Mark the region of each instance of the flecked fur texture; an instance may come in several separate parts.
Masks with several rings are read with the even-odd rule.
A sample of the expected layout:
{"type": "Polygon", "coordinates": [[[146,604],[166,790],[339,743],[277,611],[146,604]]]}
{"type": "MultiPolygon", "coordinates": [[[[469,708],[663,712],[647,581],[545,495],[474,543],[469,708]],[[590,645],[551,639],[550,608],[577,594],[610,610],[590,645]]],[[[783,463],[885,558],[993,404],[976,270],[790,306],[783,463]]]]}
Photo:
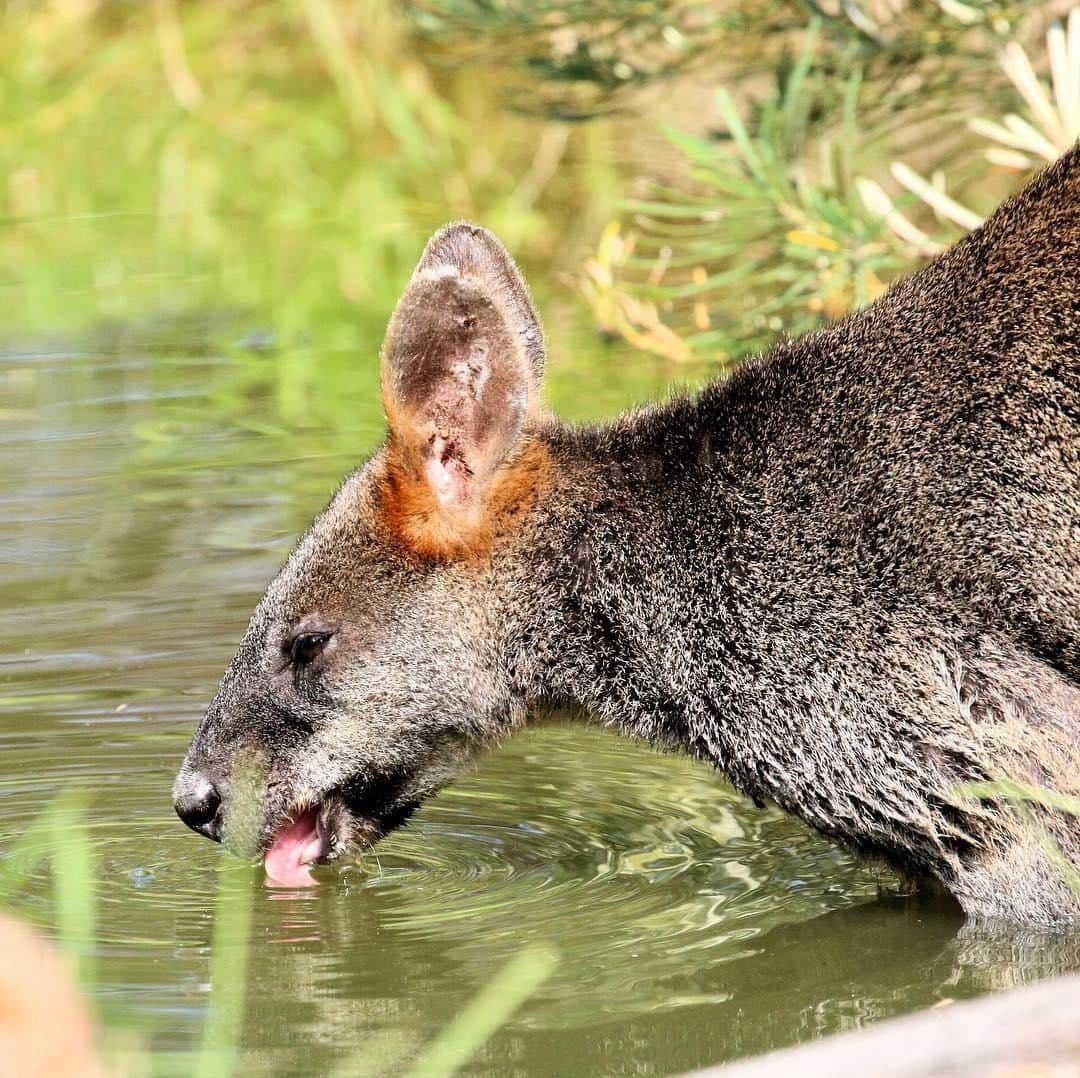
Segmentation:
{"type": "Polygon", "coordinates": [[[705,389],[594,427],[570,428],[539,409],[543,339],[522,280],[496,239],[472,225],[451,225],[432,240],[390,326],[382,376],[390,430],[386,445],[345,483],[267,591],[194,741],[176,789],[200,775],[213,781],[227,805],[231,763],[241,746],[256,746],[269,758],[264,837],[301,806],[322,805],[337,848],[373,840],[399,823],[483,749],[550,708],[566,707],[632,736],[710,761],[755,801],[772,801],[849,846],[943,881],[969,913],[1040,922],[1080,920],[1074,865],[1080,863],[1080,819],[965,791],[966,784],[1004,779],[1080,795],[1080,150],[1071,151],[967,238],[867,309],[816,335],[786,343],[705,389]],[[289,662],[290,641],[315,627],[328,638],[311,662],[289,662]]]}

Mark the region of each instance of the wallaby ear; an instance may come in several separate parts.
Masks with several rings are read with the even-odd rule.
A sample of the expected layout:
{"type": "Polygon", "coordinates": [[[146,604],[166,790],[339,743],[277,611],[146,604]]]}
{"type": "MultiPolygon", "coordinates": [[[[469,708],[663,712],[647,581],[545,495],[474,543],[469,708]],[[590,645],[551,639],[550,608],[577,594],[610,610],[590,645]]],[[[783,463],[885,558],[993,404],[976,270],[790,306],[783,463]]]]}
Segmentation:
{"type": "Polygon", "coordinates": [[[431,238],[393,314],[382,351],[382,396],[390,433],[389,452],[397,469],[425,488],[433,501],[430,511],[474,516],[481,512],[497,470],[514,453],[529,415],[538,413],[544,354],[542,331],[521,274],[497,238],[487,230],[463,222],[446,226],[431,238]]]}

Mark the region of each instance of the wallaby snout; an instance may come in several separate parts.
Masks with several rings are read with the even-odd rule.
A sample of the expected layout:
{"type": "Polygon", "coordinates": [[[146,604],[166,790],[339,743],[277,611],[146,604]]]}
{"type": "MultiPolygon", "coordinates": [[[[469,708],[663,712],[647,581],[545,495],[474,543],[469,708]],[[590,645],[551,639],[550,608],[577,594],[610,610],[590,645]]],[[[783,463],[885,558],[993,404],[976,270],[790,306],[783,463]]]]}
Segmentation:
{"type": "Polygon", "coordinates": [[[173,787],[173,803],[178,816],[191,829],[215,841],[220,841],[222,836],[221,821],[221,796],[214,784],[203,775],[183,768],[173,787]]]}

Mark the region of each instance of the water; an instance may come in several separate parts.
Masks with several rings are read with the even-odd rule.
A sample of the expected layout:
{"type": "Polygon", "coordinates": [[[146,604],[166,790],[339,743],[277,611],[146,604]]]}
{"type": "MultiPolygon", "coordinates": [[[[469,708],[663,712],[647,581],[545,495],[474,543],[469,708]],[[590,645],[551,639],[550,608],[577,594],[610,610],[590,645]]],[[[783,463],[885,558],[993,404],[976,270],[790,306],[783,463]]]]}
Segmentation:
{"type": "MultiPolygon", "coordinates": [[[[358,866],[326,870],[312,893],[257,890],[242,1049],[246,1073],[321,1073],[345,1052],[426,1043],[505,960],[532,942],[554,944],[560,958],[554,973],[471,1065],[470,1074],[667,1073],[758,1051],[1078,966],[1076,940],[1025,935],[989,940],[962,923],[948,900],[903,897],[890,873],[868,868],[782,814],[748,805],[707,768],[624,742],[603,731],[556,722],[520,737],[434,801],[358,866]]],[[[259,594],[296,532],[379,435],[369,365],[341,390],[352,430],[317,423],[287,432],[257,429],[250,416],[272,412],[273,379],[259,376],[290,357],[241,349],[222,355],[188,355],[160,338],[199,336],[187,323],[132,332],[130,343],[9,350],[0,360],[2,399],[0,498],[2,744],[0,849],[6,848],[62,784],[81,784],[93,794],[88,831],[99,866],[100,929],[86,946],[96,965],[95,998],[109,1024],[135,1031],[161,1060],[196,1047],[207,1007],[212,907],[221,850],[184,830],[170,810],[169,785],[188,738],[259,594]]],[[[645,360],[597,345],[562,319],[553,343],[554,405],[570,410],[595,381],[594,408],[615,407],[619,371],[631,386],[660,376],[645,360]],[[570,383],[565,366],[585,351],[589,374],[570,383]]],[[[21,913],[48,931],[53,925],[50,877],[43,865],[18,901],[21,913]]]]}

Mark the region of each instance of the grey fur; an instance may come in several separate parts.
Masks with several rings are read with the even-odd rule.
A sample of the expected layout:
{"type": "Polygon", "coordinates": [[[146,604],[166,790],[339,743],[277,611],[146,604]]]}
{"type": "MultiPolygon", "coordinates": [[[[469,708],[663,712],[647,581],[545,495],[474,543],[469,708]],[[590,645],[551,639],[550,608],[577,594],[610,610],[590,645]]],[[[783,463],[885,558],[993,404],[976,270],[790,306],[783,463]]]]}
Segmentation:
{"type": "MultiPolygon", "coordinates": [[[[384,449],[346,482],[267,591],[195,739],[181,777],[207,773],[227,797],[231,763],[240,746],[258,746],[270,768],[264,837],[298,804],[335,805],[339,839],[369,841],[394,826],[478,751],[551,707],[568,707],[626,733],[712,762],[753,799],[774,801],[826,834],[946,883],[967,912],[1042,923],[1079,920],[1080,821],[1066,814],[963,793],[964,783],[1009,779],[1076,796],[1080,785],[1080,152],[1075,148],[971,235],[869,308],[821,333],[782,345],[700,392],[581,430],[532,414],[519,436],[543,445],[552,467],[534,506],[479,559],[419,557],[388,530],[378,509],[384,449]],[[310,671],[293,671],[281,644],[303,624],[329,627],[336,634],[310,671]]],[[[522,346],[498,361],[542,368],[542,338],[521,280],[493,236],[460,224],[436,235],[417,273],[449,266],[493,302],[522,346]]]]}

